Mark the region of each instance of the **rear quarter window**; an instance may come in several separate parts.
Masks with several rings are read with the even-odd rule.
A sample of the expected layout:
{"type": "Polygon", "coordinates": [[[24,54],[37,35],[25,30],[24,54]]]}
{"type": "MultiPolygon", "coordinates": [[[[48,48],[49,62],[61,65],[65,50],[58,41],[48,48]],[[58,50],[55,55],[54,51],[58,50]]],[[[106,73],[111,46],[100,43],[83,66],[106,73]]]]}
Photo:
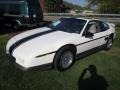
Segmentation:
{"type": "Polygon", "coordinates": [[[99,22],[100,31],[102,32],[108,30],[109,29],[109,25],[103,22],[99,22]]]}

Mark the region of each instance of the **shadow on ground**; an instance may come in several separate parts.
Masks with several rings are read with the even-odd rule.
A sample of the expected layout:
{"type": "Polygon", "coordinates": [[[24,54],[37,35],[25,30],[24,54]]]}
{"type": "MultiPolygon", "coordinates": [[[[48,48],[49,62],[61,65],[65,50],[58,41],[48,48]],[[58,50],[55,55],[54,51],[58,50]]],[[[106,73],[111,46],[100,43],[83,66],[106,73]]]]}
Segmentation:
{"type": "Polygon", "coordinates": [[[79,90],[107,90],[108,84],[104,77],[100,75],[97,73],[97,69],[95,65],[91,65],[87,68],[86,68],[83,70],[78,82],[78,84],[79,90]],[[85,78],[85,77],[88,72],[90,75],[89,77],[85,78]]]}

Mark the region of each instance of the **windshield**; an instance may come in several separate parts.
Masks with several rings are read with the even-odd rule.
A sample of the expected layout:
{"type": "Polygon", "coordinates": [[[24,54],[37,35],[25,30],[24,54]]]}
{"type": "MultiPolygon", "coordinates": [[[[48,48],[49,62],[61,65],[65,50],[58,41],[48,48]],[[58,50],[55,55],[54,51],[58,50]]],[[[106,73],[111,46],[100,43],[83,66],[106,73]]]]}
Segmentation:
{"type": "Polygon", "coordinates": [[[20,15],[27,15],[28,11],[27,12],[28,7],[27,9],[27,3],[23,2],[21,3],[17,2],[19,3],[15,2],[17,3],[13,2],[15,3],[11,2],[0,2],[0,13],[1,13],[5,14],[3,13],[7,14],[20,15]]]}
{"type": "Polygon", "coordinates": [[[48,26],[48,27],[53,29],[62,31],[72,33],[79,33],[77,34],[81,33],[81,32],[83,28],[86,23],[86,20],[79,19],[71,18],[65,18],[61,19],[57,21],[54,22],[48,26]]]}

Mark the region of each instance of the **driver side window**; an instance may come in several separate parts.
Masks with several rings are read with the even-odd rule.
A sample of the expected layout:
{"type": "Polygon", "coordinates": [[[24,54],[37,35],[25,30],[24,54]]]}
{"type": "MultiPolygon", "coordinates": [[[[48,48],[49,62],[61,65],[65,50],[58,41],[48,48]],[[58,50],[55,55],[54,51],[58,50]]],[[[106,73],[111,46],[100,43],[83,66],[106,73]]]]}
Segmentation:
{"type": "Polygon", "coordinates": [[[96,25],[94,24],[90,25],[90,28],[88,29],[88,33],[89,32],[94,34],[95,33],[97,33],[96,25]]]}
{"type": "Polygon", "coordinates": [[[99,32],[98,24],[95,22],[90,22],[88,25],[88,32],[93,33],[94,34],[99,32]]]}
{"type": "Polygon", "coordinates": [[[97,22],[93,21],[91,21],[91,23],[90,21],[86,27],[85,31],[84,31],[83,35],[87,35],[85,34],[89,32],[93,34],[98,33],[100,32],[99,27],[97,22]]]}

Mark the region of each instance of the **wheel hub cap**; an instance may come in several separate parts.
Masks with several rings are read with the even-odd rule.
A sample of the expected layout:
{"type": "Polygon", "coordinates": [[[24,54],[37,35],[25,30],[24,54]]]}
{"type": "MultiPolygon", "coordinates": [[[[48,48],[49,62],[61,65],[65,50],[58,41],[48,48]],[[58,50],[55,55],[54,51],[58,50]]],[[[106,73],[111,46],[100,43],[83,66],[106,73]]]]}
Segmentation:
{"type": "Polygon", "coordinates": [[[61,63],[63,68],[68,68],[73,62],[73,56],[72,52],[68,51],[69,52],[65,52],[61,57],[61,63]]]}

